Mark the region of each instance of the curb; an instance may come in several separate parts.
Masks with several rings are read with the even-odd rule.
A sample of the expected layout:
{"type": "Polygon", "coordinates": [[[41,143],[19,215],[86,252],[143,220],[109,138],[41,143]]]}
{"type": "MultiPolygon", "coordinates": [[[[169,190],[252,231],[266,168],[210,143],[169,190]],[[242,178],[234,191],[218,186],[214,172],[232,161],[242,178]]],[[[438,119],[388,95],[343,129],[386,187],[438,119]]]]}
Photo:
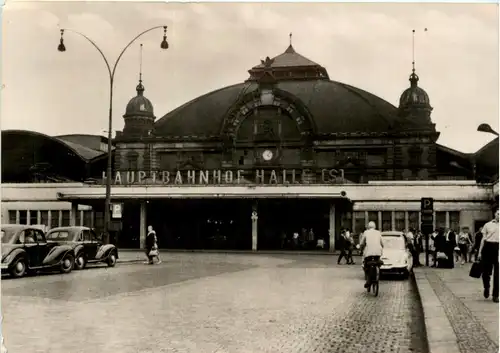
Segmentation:
{"type": "Polygon", "coordinates": [[[414,275],[423,308],[425,324],[429,349],[429,353],[460,353],[457,337],[445,312],[439,299],[431,286],[425,273],[425,269],[415,268],[414,275]]]}
{"type": "MultiPolygon", "coordinates": [[[[328,256],[336,256],[341,255],[339,251],[332,252],[322,251],[312,251],[290,250],[259,250],[255,251],[249,250],[195,250],[173,249],[163,249],[159,248],[160,252],[165,253],[197,253],[220,254],[239,254],[262,255],[305,255],[328,256]]],[[[137,249],[119,249],[119,251],[124,253],[137,252],[141,251],[137,249]]],[[[352,256],[357,257],[362,256],[358,253],[353,253],[352,256]]]]}

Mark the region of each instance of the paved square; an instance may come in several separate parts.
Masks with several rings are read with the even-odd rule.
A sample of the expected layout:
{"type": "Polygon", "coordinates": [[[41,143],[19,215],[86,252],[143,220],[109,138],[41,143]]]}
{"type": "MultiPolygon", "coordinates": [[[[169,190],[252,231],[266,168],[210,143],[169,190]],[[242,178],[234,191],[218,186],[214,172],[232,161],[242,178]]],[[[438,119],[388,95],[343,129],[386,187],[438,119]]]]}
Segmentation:
{"type": "Polygon", "coordinates": [[[406,352],[427,353],[427,345],[420,304],[413,281],[387,280],[382,282],[379,297],[375,298],[363,289],[363,277],[360,266],[338,266],[331,256],[281,256],[202,254],[164,254],[164,263],[154,266],[139,264],[120,264],[115,268],[90,269],[65,275],[49,275],[2,281],[3,330],[7,347],[11,353],[39,353],[150,352],[236,353],[245,352],[279,353],[312,352],[359,353],[406,352]]]}

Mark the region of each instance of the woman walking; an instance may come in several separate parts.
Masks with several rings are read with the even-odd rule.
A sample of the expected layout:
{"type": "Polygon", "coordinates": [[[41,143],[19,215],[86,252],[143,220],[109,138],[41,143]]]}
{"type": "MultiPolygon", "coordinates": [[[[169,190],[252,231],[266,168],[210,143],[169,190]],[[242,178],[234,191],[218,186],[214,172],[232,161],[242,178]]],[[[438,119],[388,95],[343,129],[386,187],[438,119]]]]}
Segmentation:
{"type": "Polygon", "coordinates": [[[461,261],[462,265],[463,265],[468,261],[468,257],[469,249],[472,244],[471,238],[468,229],[469,228],[463,227],[461,231],[458,236],[458,246],[460,251],[461,261]]]}
{"type": "Polygon", "coordinates": [[[158,264],[162,262],[159,256],[159,253],[157,241],[156,232],[154,231],[152,226],[148,226],[148,233],[146,239],[146,254],[148,258],[148,264],[154,264],[154,260],[156,257],[157,261],[157,265],[158,264]]]}

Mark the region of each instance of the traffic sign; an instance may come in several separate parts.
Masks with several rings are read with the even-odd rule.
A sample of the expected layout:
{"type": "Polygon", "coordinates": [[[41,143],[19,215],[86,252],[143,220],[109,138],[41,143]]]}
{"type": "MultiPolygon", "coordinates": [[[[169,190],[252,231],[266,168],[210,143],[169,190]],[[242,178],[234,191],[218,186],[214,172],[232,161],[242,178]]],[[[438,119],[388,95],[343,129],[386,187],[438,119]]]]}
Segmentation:
{"type": "Polygon", "coordinates": [[[434,209],[433,208],[433,198],[421,198],[421,211],[431,211],[431,213],[434,209]]]}

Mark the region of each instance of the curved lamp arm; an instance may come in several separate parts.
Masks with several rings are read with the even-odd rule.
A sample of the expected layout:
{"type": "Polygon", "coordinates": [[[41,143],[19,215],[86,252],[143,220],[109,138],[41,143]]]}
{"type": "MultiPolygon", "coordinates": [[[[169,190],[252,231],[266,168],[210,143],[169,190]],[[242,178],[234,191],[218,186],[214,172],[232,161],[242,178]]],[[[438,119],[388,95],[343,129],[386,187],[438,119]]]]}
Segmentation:
{"type": "MultiPolygon", "coordinates": [[[[121,58],[125,52],[138,38],[147,33],[153,30],[161,28],[167,28],[167,26],[156,26],[142,32],[132,39],[123,49],[119,55],[113,67],[113,68],[112,72],[110,69],[110,77],[113,78],[118,64],[121,58]]],[[[109,64],[108,67],[109,69],[109,64]]]]}
{"type": "MultiPolygon", "coordinates": [[[[61,29],[61,31],[68,31],[77,34],[81,36],[91,43],[98,51],[101,55],[107,67],[110,80],[112,80],[113,76],[110,65],[104,53],[103,52],[95,42],[90,38],[84,34],[80,32],[70,29],[61,29]]],[[[116,63],[115,66],[116,68],[116,63]]]]}
{"type": "Polygon", "coordinates": [[[101,55],[106,65],[111,83],[114,79],[114,75],[116,71],[117,66],[126,50],[140,37],[145,34],[151,31],[156,29],[163,28],[166,30],[167,26],[155,26],[144,31],[139,34],[130,41],[122,50],[119,55],[114,64],[113,68],[112,70],[107,58],[103,52],[95,42],[90,38],[84,34],[80,32],[70,29],[66,29],[64,28],[60,31],[68,31],[80,35],[93,45],[98,51],[101,55]]]}

